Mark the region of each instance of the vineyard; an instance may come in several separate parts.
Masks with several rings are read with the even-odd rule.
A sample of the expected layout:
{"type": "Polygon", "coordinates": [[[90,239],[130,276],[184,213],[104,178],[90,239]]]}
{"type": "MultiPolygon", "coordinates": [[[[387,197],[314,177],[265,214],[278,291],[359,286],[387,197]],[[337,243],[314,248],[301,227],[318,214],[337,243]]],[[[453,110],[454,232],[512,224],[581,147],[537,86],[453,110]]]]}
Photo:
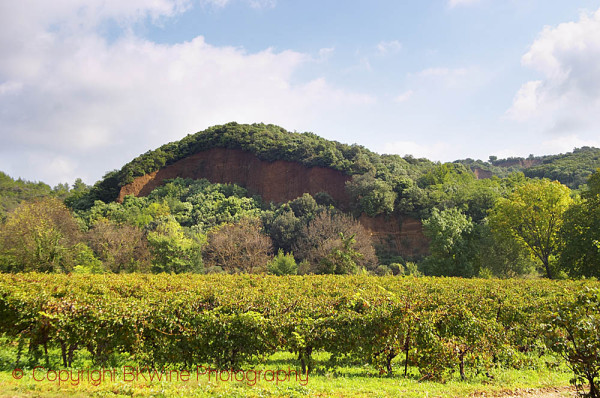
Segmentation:
{"type": "Polygon", "coordinates": [[[15,367],[32,358],[41,363],[48,363],[48,350],[60,350],[62,366],[70,367],[77,351],[87,350],[98,367],[108,363],[114,355],[128,353],[138,365],[159,368],[188,367],[205,364],[221,369],[241,369],[256,363],[278,351],[295,353],[298,368],[305,372],[313,370],[315,352],[328,353],[327,367],[333,369],[346,363],[370,364],[383,375],[406,372],[408,366],[417,368],[422,379],[441,381],[454,377],[466,378],[474,374],[485,374],[495,367],[518,368],[526,365],[527,353],[556,352],[574,363],[573,368],[580,381],[588,384],[598,378],[598,283],[590,281],[504,280],[467,280],[452,278],[412,278],[356,276],[312,276],[296,277],[203,275],[52,275],[34,274],[1,274],[0,279],[0,332],[20,348],[15,367]]]}

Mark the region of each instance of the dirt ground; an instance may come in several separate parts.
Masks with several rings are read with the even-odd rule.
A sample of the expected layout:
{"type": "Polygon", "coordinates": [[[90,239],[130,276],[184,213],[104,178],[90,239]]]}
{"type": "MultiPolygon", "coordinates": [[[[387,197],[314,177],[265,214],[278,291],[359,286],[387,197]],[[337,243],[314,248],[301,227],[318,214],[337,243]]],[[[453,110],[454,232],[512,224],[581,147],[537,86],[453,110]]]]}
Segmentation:
{"type": "Polygon", "coordinates": [[[552,387],[540,389],[520,389],[503,392],[499,394],[489,395],[481,394],[476,397],[483,397],[514,398],[574,398],[578,397],[577,390],[572,386],[567,387],[552,387]]]}

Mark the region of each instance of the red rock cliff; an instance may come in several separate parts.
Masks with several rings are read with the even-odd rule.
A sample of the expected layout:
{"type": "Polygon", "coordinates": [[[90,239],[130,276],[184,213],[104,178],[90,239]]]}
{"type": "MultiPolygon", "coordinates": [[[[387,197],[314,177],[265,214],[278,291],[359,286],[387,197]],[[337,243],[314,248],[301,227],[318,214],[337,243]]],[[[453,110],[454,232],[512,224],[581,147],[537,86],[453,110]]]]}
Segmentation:
{"type": "Polygon", "coordinates": [[[492,172],[488,170],[484,170],[478,167],[476,167],[472,169],[472,170],[475,175],[476,178],[479,179],[487,179],[492,178],[493,174],[492,172]]]}
{"type": "Polygon", "coordinates": [[[364,214],[359,218],[359,222],[371,233],[373,244],[385,247],[389,252],[398,254],[407,257],[421,256],[427,254],[429,249],[429,240],[424,236],[422,224],[419,220],[406,216],[401,217],[380,215],[375,217],[369,217],[364,214]]]}
{"type": "MultiPolygon", "coordinates": [[[[345,189],[345,184],[351,177],[339,171],[321,167],[308,167],[299,163],[280,160],[270,162],[261,160],[249,152],[234,149],[214,148],[182,159],[155,172],[136,178],[133,182],[122,187],[117,200],[121,203],[126,195],[146,196],[166,180],[179,177],[196,179],[205,178],[214,183],[234,183],[244,187],[251,193],[260,195],[265,201],[280,203],[295,199],[305,193],[309,193],[314,196],[317,192],[327,192],[338,204],[341,209],[348,209],[350,201],[345,189]]],[[[421,221],[407,217],[400,218],[379,216],[374,218],[363,215],[359,220],[372,234],[374,243],[384,245],[390,250],[404,256],[424,255],[428,249],[427,239],[423,236],[421,221]]]]}

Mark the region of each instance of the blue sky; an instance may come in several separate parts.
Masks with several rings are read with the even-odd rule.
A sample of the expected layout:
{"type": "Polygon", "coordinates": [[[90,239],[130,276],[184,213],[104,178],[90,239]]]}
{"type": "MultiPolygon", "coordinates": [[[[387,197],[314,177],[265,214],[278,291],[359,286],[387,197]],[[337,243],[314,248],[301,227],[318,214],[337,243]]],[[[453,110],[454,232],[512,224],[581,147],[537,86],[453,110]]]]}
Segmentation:
{"type": "Polygon", "coordinates": [[[71,182],[79,176],[89,184],[141,153],[210,126],[231,121],[275,123],[293,131],[311,131],[329,139],[363,145],[377,152],[407,154],[443,161],[459,159],[536,155],[565,152],[584,145],[600,146],[600,2],[552,0],[295,1],[273,0],[56,0],[25,0],[0,3],[0,169],[14,176],[51,183],[71,182]]]}

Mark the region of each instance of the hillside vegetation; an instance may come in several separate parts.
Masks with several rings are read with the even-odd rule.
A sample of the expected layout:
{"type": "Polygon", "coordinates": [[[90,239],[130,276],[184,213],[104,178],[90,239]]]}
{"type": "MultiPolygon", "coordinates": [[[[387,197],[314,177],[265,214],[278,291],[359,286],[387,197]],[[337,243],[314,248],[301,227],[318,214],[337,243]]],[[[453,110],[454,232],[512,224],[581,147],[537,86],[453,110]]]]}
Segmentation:
{"type": "Polygon", "coordinates": [[[502,178],[512,172],[522,171],[528,178],[546,178],[558,181],[572,189],[577,189],[586,183],[588,178],[600,165],[600,148],[588,147],[585,146],[580,148],[576,148],[571,152],[555,155],[535,156],[531,155],[527,158],[515,157],[504,159],[498,159],[494,156],[490,156],[489,161],[485,162],[478,160],[468,159],[455,161],[473,168],[478,168],[489,171],[494,175],[502,178]]]}
{"type": "Polygon", "coordinates": [[[91,188],[77,180],[72,188],[63,184],[52,189],[44,184],[16,181],[2,174],[2,202],[7,216],[0,229],[0,269],[5,271],[94,272],[207,272],[292,274],[297,273],[351,273],[448,275],[461,277],[539,275],[551,278],[574,276],[600,276],[599,214],[597,208],[600,186],[598,172],[588,179],[587,170],[595,166],[599,150],[585,147],[570,154],[536,158],[499,160],[491,157],[489,162],[467,160],[441,164],[409,156],[379,155],[361,146],[328,141],[311,133],[292,133],[273,125],[231,123],[213,127],[139,156],[118,170],[109,173],[91,188]],[[338,170],[349,177],[344,190],[351,204],[340,210],[325,187],[313,196],[308,194],[283,203],[269,203],[236,184],[214,184],[208,181],[177,178],[166,181],[145,197],[125,197],[121,204],[114,201],[123,185],[193,154],[213,148],[226,148],[247,151],[266,161],[282,160],[338,170]],[[403,257],[390,245],[385,245],[385,235],[376,242],[357,220],[361,214],[399,224],[406,215],[421,220],[430,251],[425,257],[403,257]],[[472,170],[486,167],[501,176],[478,180],[472,170]],[[582,180],[578,191],[543,176],[570,177],[570,185],[582,180]],[[39,197],[35,203],[26,200],[39,197]]]}

